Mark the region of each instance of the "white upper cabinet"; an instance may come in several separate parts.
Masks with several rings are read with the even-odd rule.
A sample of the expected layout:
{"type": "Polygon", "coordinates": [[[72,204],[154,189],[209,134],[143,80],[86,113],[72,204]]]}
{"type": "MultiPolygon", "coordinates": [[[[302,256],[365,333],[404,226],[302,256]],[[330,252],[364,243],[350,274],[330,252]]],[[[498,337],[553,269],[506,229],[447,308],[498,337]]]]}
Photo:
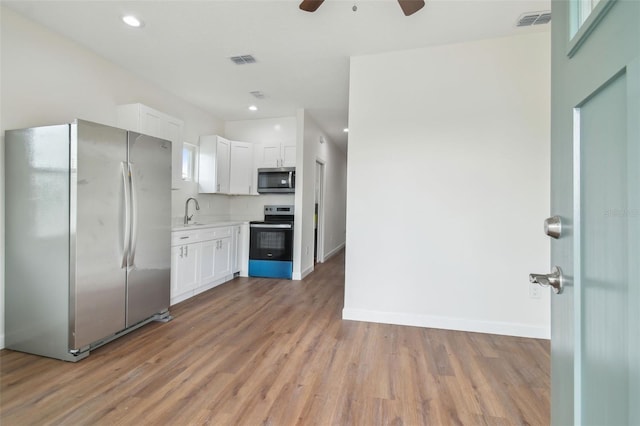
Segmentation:
{"type": "MultiPolygon", "coordinates": [[[[139,127],[139,132],[142,133],[157,137],[162,137],[164,128],[163,123],[163,114],[141,104],[133,104],[133,114],[139,114],[139,118],[140,122],[139,127]]],[[[136,117],[132,115],[132,119],[136,117]]]]}
{"type": "Polygon", "coordinates": [[[181,120],[160,112],[140,103],[133,104],[121,105],[117,107],[117,119],[118,127],[144,134],[168,140],[172,142],[172,188],[179,189],[182,184],[182,155],[184,122],[181,120]]]}
{"type": "Polygon", "coordinates": [[[200,193],[216,193],[229,194],[229,173],[231,146],[231,141],[216,135],[200,136],[199,163],[199,172],[198,187],[200,193]]]}
{"type": "Polygon", "coordinates": [[[258,145],[257,150],[256,157],[257,168],[265,167],[278,167],[281,157],[281,152],[280,143],[263,143],[258,145]]]}
{"type": "Polygon", "coordinates": [[[229,171],[230,175],[229,182],[229,194],[250,194],[256,192],[253,182],[253,170],[254,148],[253,144],[249,143],[232,141],[231,146],[230,162],[229,171]]]}
{"type": "Polygon", "coordinates": [[[213,193],[243,195],[255,193],[254,182],[254,169],[253,165],[254,151],[253,144],[243,142],[231,141],[216,135],[200,136],[199,165],[199,193],[213,193]]]}
{"type": "Polygon", "coordinates": [[[164,134],[164,139],[172,140],[172,187],[178,189],[180,188],[183,182],[182,177],[183,147],[183,129],[184,125],[182,121],[165,115],[165,121],[163,122],[164,134]]]}
{"type": "Polygon", "coordinates": [[[282,161],[281,167],[296,167],[296,145],[295,141],[293,142],[285,142],[281,145],[282,161]]]}
{"type": "Polygon", "coordinates": [[[286,142],[282,143],[276,142],[260,143],[256,147],[256,162],[257,168],[290,167],[296,167],[296,147],[295,142],[286,142]]]}
{"type": "Polygon", "coordinates": [[[217,147],[217,159],[216,164],[217,168],[218,192],[221,193],[228,194],[230,189],[230,165],[231,145],[231,141],[227,140],[223,138],[219,138],[216,143],[217,147]]]}

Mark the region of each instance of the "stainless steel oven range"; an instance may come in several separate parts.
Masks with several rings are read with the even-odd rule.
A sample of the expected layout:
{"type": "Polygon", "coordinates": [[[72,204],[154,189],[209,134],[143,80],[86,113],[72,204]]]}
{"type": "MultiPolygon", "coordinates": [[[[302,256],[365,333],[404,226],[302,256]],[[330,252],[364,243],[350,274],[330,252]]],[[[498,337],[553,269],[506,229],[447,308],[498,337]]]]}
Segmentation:
{"type": "Polygon", "coordinates": [[[254,221],[250,223],[249,276],[292,279],[294,205],[265,205],[264,210],[264,221],[254,221]]]}

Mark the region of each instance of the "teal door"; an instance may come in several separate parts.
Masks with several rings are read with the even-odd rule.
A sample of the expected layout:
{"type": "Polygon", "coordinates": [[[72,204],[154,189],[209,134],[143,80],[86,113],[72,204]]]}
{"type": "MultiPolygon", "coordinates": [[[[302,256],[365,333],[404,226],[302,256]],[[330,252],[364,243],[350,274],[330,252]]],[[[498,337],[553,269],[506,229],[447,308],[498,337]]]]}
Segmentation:
{"type": "Polygon", "coordinates": [[[554,0],[552,4],[552,127],[551,135],[552,175],[551,204],[552,214],[561,217],[561,232],[557,239],[551,238],[552,265],[559,266],[564,275],[564,290],[552,297],[552,363],[551,416],[553,425],[617,425],[640,424],[640,59],[640,0],[554,0]]]}

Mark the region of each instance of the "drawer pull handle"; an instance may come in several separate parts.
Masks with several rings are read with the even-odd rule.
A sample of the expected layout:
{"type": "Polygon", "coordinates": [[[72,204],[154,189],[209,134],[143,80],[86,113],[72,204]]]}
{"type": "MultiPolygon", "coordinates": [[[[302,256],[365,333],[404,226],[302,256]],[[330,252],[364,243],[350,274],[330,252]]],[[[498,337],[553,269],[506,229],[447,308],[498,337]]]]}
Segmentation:
{"type": "Polygon", "coordinates": [[[188,236],[182,236],[184,237],[180,237],[180,239],[187,239],[190,237],[188,236]]]}

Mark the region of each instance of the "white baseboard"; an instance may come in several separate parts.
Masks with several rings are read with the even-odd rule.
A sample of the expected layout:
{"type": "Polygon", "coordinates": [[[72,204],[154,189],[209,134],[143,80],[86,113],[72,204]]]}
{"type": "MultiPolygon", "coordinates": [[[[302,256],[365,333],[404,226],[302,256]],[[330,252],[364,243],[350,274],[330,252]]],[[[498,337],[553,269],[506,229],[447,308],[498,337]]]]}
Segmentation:
{"type": "Polygon", "coordinates": [[[301,279],[303,279],[310,274],[314,270],[314,266],[312,265],[310,266],[302,272],[302,274],[301,279]]]}
{"type": "Polygon", "coordinates": [[[493,334],[544,339],[550,339],[550,328],[543,326],[533,326],[525,324],[499,322],[434,316],[391,312],[386,312],[344,308],[342,316],[343,320],[350,320],[390,324],[442,329],[493,334]]]}
{"type": "Polygon", "coordinates": [[[324,258],[324,262],[325,262],[342,250],[345,246],[345,244],[344,242],[342,243],[332,250],[325,254],[324,258]]]}
{"type": "MultiPolygon", "coordinates": [[[[300,273],[294,272],[292,276],[292,280],[301,280],[314,271],[314,265],[310,265],[310,266],[300,273]]],[[[338,246],[325,255],[323,263],[327,261],[331,257],[337,254],[341,250],[345,247],[344,242],[338,246]]]]}
{"type": "Polygon", "coordinates": [[[300,273],[298,273],[294,272],[292,276],[292,280],[301,280],[303,279],[312,272],[313,272],[314,268],[313,265],[312,265],[300,273]]]}

